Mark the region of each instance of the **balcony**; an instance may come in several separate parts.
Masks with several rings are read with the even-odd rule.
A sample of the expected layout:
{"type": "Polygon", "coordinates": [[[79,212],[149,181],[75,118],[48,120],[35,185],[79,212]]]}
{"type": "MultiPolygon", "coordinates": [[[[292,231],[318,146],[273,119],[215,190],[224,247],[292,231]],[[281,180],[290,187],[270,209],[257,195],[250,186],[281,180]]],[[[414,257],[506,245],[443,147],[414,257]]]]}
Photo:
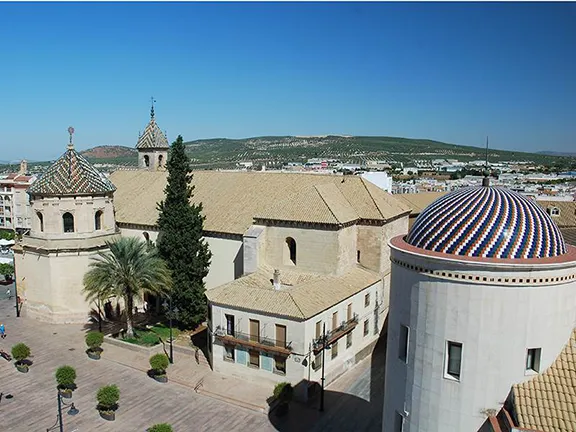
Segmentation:
{"type": "MultiPolygon", "coordinates": [[[[326,334],[326,338],[325,345],[328,346],[333,343],[340,339],[353,330],[357,326],[359,319],[358,314],[354,313],[353,317],[350,319],[341,323],[338,327],[332,330],[326,334]]],[[[321,336],[313,341],[313,349],[315,355],[322,350],[323,346],[323,337],[321,336]]]]}
{"type": "Polygon", "coordinates": [[[245,347],[245,348],[269,353],[275,355],[289,356],[292,351],[291,342],[277,341],[277,340],[261,336],[257,337],[246,333],[235,331],[233,335],[228,335],[219,325],[214,332],[215,339],[223,343],[245,347]]]}

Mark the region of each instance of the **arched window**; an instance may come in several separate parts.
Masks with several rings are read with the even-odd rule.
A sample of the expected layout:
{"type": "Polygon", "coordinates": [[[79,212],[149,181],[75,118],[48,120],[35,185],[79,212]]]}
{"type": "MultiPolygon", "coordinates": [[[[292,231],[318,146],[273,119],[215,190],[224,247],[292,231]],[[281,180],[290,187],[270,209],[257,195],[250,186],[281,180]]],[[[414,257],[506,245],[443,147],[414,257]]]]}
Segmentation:
{"type": "Polygon", "coordinates": [[[163,167],[163,155],[159,155],[158,158],[158,167],[163,167]]]}
{"type": "Polygon", "coordinates": [[[150,241],[150,237],[148,232],[145,231],[141,234],[143,234],[143,238],[144,237],[146,242],[149,242],[150,241]]]}
{"type": "Polygon", "coordinates": [[[149,157],[148,155],[144,155],[143,161],[144,160],[145,167],[149,167],[150,162],[149,157]]]}
{"type": "Polygon", "coordinates": [[[285,241],[286,245],[286,258],[289,258],[286,261],[287,264],[291,264],[296,265],[296,243],[294,239],[290,237],[287,237],[285,241]]]}
{"type": "Polygon", "coordinates": [[[36,213],[38,220],[39,224],[39,228],[40,232],[44,232],[43,214],[40,212],[36,212],[36,213]]]}
{"type": "Polygon", "coordinates": [[[94,224],[95,230],[101,230],[102,228],[103,216],[103,212],[102,210],[98,210],[95,214],[94,220],[94,224]]]}
{"type": "Polygon", "coordinates": [[[71,213],[67,212],[62,215],[63,225],[64,232],[67,233],[74,232],[74,217],[71,213]]]}

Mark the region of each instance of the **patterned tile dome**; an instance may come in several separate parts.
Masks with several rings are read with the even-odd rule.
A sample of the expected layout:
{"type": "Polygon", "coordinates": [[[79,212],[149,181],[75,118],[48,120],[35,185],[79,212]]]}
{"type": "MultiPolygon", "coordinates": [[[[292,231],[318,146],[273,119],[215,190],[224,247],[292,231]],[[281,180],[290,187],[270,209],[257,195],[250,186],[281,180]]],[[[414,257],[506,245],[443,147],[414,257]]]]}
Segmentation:
{"type": "Polygon", "coordinates": [[[465,188],[450,193],[438,199],[428,206],[417,218],[406,239],[409,244],[427,250],[462,256],[513,259],[555,257],[566,253],[566,247],[561,232],[549,216],[536,204],[521,194],[503,188],[485,186],[465,188]]]}

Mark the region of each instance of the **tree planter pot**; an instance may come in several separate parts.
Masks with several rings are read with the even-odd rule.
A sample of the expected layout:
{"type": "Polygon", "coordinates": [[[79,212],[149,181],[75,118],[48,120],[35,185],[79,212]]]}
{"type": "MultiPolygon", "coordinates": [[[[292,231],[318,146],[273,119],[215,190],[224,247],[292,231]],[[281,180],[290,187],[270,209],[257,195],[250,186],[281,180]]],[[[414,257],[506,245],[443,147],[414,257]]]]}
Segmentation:
{"type": "Polygon", "coordinates": [[[168,381],[167,375],[154,375],[153,378],[158,382],[163,383],[167,383],[168,381]]]}
{"type": "Polygon", "coordinates": [[[276,414],[278,417],[282,417],[289,413],[289,404],[285,402],[280,402],[277,408],[276,409],[276,414]]]}
{"type": "Polygon", "coordinates": [[[28,373],[29,369],[29,365],[25,364],[22,364],[16,363],[16,365],[15,365],[17,370],[22,373],[28,373]]]}
{"type": "Polygon", "coordinates": [[[102,348],[98,350],[87,350],[86,352],[89,358],[93,360],[99,360],[101,357],[102,348]]]}
{"type": "Polygon", "coordinates": [[[108,421],[114,421],[115,419],[115,411],[99,411],[100,416],[104,419],[108,421]]]}

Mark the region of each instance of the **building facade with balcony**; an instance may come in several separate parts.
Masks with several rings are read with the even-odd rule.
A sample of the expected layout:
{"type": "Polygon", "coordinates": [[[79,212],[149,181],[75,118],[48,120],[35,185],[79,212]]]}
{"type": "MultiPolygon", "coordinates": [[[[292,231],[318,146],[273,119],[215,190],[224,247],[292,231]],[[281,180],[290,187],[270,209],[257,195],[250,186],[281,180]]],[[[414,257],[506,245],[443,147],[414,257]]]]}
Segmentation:
{"type": "Polygon", "coordinates": [[[0,229],[5,229],[15,231],[22,233],[31,228],[31,208],[29,198],[26,192],[27,188],[31,186],[36,179],[35,175],[27,175],[27,163],[24,159],[20,165],[20,169],[18,173],[10,173],[4,178],[0,179],[0,229]]]}

